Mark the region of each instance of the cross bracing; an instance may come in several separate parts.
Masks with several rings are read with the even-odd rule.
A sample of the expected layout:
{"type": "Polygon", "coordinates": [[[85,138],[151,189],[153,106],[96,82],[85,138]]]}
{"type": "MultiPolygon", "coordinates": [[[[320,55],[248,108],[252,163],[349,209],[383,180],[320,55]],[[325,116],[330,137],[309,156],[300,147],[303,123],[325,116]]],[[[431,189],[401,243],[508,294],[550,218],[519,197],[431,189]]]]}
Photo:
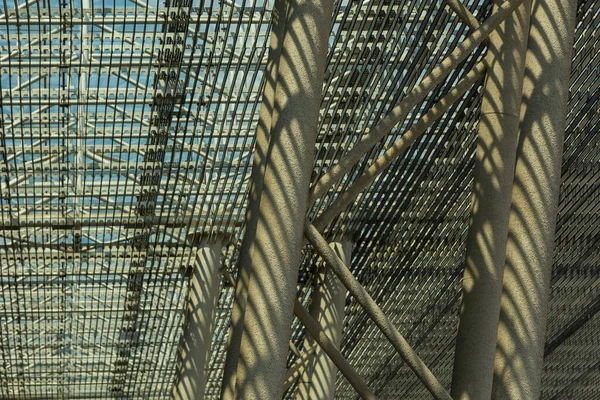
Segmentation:
{"type": "MultiPolygon", "coordinates": [[[[0,311],[0,398],[168,398],[176,379],[178,350],[186,327],[186,304],[190,287],[190,272],[199,247],[190,237],[229,238],[223,250],[223,266],[234,273],[244,231],[251,170],[274,16],[272,1],[33,0],[0,4],[0,284],[2,288],[0,311]]],[[[350,270],[444,386],[450,388],[469,218],[482,77],[477,80],[388,170],[325,227],[326,238],[350,237],[354,244],[350,270]]],[[[469,34],[471,28],[441,1],[341,1],[334,3],[311,183],[315,183],[469,34]]],[[[597,349],[594,338],[597,316],[597,128],[598,109],[597,32],[600,10],[596,2],[580,0],[578,9],[555,246],[542,398],[596,398],[597,349]]],[[[378,398],[428,398],[428,392],[375,327],[353,297],[347,297],[340,350],[378,398]]],[[[308,217],[315,221],[362,173],[480,62],[486,54],[485,44],[477,48],[413,108],[391,132],[309,208],[308,217]]],[[[219,398],[234,290],[224,279],[215,315],[212,350],[207,371],[206,398],[219,398]]],[[[308,307],[315,280],[314,268],[322,262],[309,246],[303,253],[297,289],[302,305],[308,307]]],[[[307,348],[305,329],[294,320],[287,366],[291,366],[307,348]]],[[[463,1],[480,23],[492,14],[489,1],[463,1]]],[[[336,398],[355,398],[354,389],[340,375],[337,380],[336,398]]],[[[290,384],[286,397],[295,397],[300,384],[290,384]]]]}

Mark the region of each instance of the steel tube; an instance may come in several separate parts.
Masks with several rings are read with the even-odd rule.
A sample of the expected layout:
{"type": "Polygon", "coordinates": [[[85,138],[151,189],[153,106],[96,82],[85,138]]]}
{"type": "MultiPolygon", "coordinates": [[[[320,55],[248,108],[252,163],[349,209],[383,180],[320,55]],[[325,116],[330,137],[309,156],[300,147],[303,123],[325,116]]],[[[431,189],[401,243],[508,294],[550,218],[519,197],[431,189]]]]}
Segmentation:
{"type": "MultiPolygon", "coordinates": [[[[299,357],[295,364],[288,368],[286,372],[286,376],[284,382],[284,391],[286,391],[303,372],[303,368],[308,362],[311,358],[317,346],[316,344],[308,349],[304,353],[300,353],[292,341],[290,339],[289,343],[289,347],[292,351],[295,354],[299,357]]],[[[221,271],[225,280],[235,287],[236,286],[236,282],[232,275],[224,268],[221,271]]]]}
{"type": "MultiPolygon", "coordinates": [[[[462,297],[451,392],[454,399],[478,399],[491,398],[495,348],[506,247],[519,122],[531,2],[526,0],[490,35],[486,60],[489,67],[484,85],[475,160],[471,215],[466,245],[465,269],[462,284],[462,297]]],[[[496,0],[494,8],[498,9],[504,1],[496,0]]]]}
{"type": "Polygon", "coordinates": [[[268,150],[265,156],[264,178],[260,192],[258,212],[251,218],[257,218],[255,232],[246,232],[250,244],[249,265],[250,271],[236,374],[235,399],[280,399],[283,394],[283,385],[296,289],[303,239],[303,225],[308,206],[308,193],[313,164],[318,121],[333,6],[333,1],[286,0],[287,10],[280,17],[284,25],[277,74],[268,150]]]}
{"type": "Polygon", "coordinates": [[[324,211],[313,221],[313,225],[321,232],[326,226],[349,205],[357,198],[360,193],[374,182],[378,175],[391,165],[405,150],[424,134],[427,129],[436,121],[481,78],[485,71],[486,67],[484,62],[480,62],[463,78],[459,81],[455,87],[451,90],[408,130],[354,182],[324,211]]]}
{"type": "Polygon", "coordinates": [[[189,286],[186,321],[180,348],[178,371],[177,379],[172,392],[172,398],[178,400],[190,400],[203,399],[205,393],[208,363],[210,355],[215,314],[220,291],[220,283],[221,279],[220,264],[222,240],[207,242],[202,242],[199,246],[195,259],[189,286]]]}
{"type": "Polygon", "coordinates": [[[358,302],[407,364],[436,399],[452,399],[441,384],[419,357],[402,335],[393,325],[381,309],[374,301],[364,288],[354,277],[346,265],[335,254],[328,244],[315,227],[306,221],[304,233],[307,239],[317,252],[331,268],[351,294],[355,297],[358,302]]]}
{"type": "Polygon", "coordinates": [[[317,349],[318,345],[315,343],[303,353],[298,353],[298,357],[294,364],[287,369],[286,373],[286,377],[284,381],[284,391],[286,391],[305,373],[306,367],[311,361],[314,357],[315,350],[317,349]]]}
{"type": "Polygon", "coordinates": [[[363,136],[359,142],[340,159],[338,163],[325,173],[311,189],[310,203],[314,202],[326,193],[329,189],[333,185],[354,167],[366,153],[391,132],[395,125],[402,121],[413,107],[421,101],[466,58],[521,4],[523,0],[508,0],[458,46],[437,66],[397,105],[367,133],[363,136]]]}
{"type": "Polygon", "coordinates": [[[360,396],[364,399],[372,400],[376,399],[375,395],[360,376],[356,372],[329,338],[322,329],[320,325],[297,300],[294,304],[294,313],[323,351],[327,354],[343,375],[347,378],[348,382],[352,385],[360,396]]]}
{"type": "Polygon", "coordinates": [[[577,5],[577,0],[533,0],[532,5],[530,34],[527,48],[525,76],[521,114],[521,121],[509,224],[509,230],[497,341],[493,390],[493,399],[539,399],[547,314],[547,306],[550,284],[563,145],[566,119],[577,5]]]}
{"type": "Polygon", "coordinates": [[[443,0],[457,16],[473,31],[477,29],[480,25],[479,21],[475,17],[465,5],[461,1],[457,0],[443,0]]]}
{"type": "MultiPolygon", "coordinates": [[[[315,278],[316,282],[313,286],[309,310],[311,315],[335,346],[339,348],[342,337],[343,322],[345,314],[345,302],[347,291],[329,267],[325,266],[317,272],[315,278]]],[[[317,349],[309,365],[306,369],[299,382],[296,398],[300,400],[319,399],[325,400],[334,399],[336,378],[337,372],[334,364],[321,349],[317,349]]],[[[345,264],[350,264],[352,248],[352,243],[346,239],[330,242],[330,246],[345,264]]]]}

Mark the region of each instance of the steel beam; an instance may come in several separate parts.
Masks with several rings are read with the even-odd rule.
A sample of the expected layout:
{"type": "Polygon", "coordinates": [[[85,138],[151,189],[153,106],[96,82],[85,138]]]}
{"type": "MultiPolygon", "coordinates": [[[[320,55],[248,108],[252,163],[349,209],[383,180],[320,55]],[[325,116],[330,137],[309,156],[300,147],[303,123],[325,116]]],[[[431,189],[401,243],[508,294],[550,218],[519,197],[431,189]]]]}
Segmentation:
{"type": "Polygon", "coordinates": [[[409,129],[380,157],[358,178],[328,207],[313,221],[313,225],[319,230],[323,229],[348,206],[368,187],[372,184],[379,175],[403,154],[405,150],[417,140],[459,99],[481,78],[486,69],[485,62],[480,62],[450,91],[424,115],[409,129]]]}
{"type": "Polygon", "coordinates": [[[600,362],[597,362],[561,389],[558,393],[553,396],[550,400],[558,400],[568,398],[573,398],[571,397],[567,397],[569,392],[577,388],[581,381],[585,379],[590,375],[594,373],[598,369],[600,369],[600,362]]]}
{"type": "MultiPolygon", "coordinates": [[[[316,273],[316,283],[313,287],[309,312],[335,346],[339,348],[341,341],[347,291],[330,268],[325,267],[316,273]]],[[[296,398],[305,400],[312,399],[334,399],[337,370],[332,362],[322,349],[318,348],[309,365],[305,370],[299,381],[296,398]]],[[[350,265],[352,248],[352,243],[347,239],[331,242],[330,245],[337,255],[346,265],[350,265]]]]}
{"type": "Polygon", "coordinates": [[[473,31],[479,27],[480,23],[476,18],[464,4],[459,0],[443,0],[459,18],[473,31]]]}
{"type": "Polygon", "coordinates": [[[374,400],[376,399],[375,395],[365,382],[356,372],[344,357],[336,346],[332,342],[322,329],[320,325],[300,303],[296,300],[294,306],[294,313],[305,327],[309,333],[315,340],[323,351],[327,354],[343,375],[347,378],[349,382],[357,392],[363,399],[374,400]]]}
{"type": "MultiPolygon", "coordinates": [[[[495,342],[497,330],[506,246],[519,121],[531,3],[527,0],[489,36],[487,59],[488,69],[484,85],[475,162],[471,214],[467,242],[464,276],[462,283],[462,299],[451,392],[454,399],[482,399],[491,397],[494,365],[495,342]]],[[[505,0],[497,0],[493,8],[498,9],[505,0]]]]}
{"type": "Polygon", "coordinates": [[[222,238],[216,238],[209,242],[203,241],[193,244],[199,246],[194,263],[189,286],[186,321],[183,336],[180,345],[180,356],[177,380],[173,388],[172,397],[177,400],[200,400],[204,398],[207,377],[206,372],[209,360],[216,309],[220,291],[221,271],[221,256],[222,238]]]}
{"type": "Polygon", "coordinates": [[[559,347],[582,328],[586,324],[600,312],[600,298],[595,298],[591,303],[584,308],[576,318],[568,323],[560,334],[552,340],[545,344],[544,351],[544,358],[549,356],[559,347]]]}
{"type": "MultiPolygon", "coordinates": [[[[294,364],[289,367],[286,372],[286,377],[284,381],[284,391],[286,391],[306,372],[306,368],[313,360],[315,351],[319,346],[315,343],[308,348],[305,352],[301,353],[298,352],[297,357],[298,357],[294,364]]],[[[296,353],[297,349],[291,351],[296,353]]]]}
{"type": "Polygon", "coordinates": [[[527,50],[521,121],[509,224],[509,230],[498,333],[493,390],[493,399],[533,399],[539,397],[545,338],[548,299],[550,283],[564,134],[565,130],[577,4],[577,0],[533,0],[532,5],[530,33],[527,50]]]}
{"type": "Polygon", "coordinates": [[[393,324],[360,283],[352,274],[348,268],[333,251],[315,227],[306,221],[304,233],[308,241],[325,261],[365,311],[411,369],[435,398],[440,399],[451,400],[450,396],[438,380],[432,373],[393,324]]]}
{"type": "Polygon", "coordinates": [[[483,23],[445,58],[427,75],[396,106],[367,133],[363,136],[359,142],[340,159],[338,163],[325,173],[311,189],[310,203],[312,203],[324,195],[332,186],[355,166],[369,150],[390,133],[394,126],[403,120],[414,106],[421,101],[463,61],[521,4],[523,0],[509,0],[504,3],[483,23]]]}
{"type": "MultiPolygon", "coordinates": [[[[145,24],[160,24],[168,21],[167,14],[171,11],[180,11],[177,7],[167,8],[163,7],[142,9],[129,7],[99,8],[74,8],[69,9],[72,16],[65,19],[74,25],[90,24],[101,25],[145,24]],[[91,19],[84,19],[79,16],[88,13],[92,13],[91,19]],[[133,11],[135,15],[126,15],[133,11]],[[103,10],[110,10],[110,16],[107,12],[103,10]]],[[[66,20],[61,16],[56,14],[57,8],[38,7],[26,11],[28,18],[18,17],[15,9],[9,9],[7,13],[0,16],[0,26],[12,25],[17,26],[56,25],[66,20]]],[[[216,17],[223,14],[223,9],[219,7],[210,8],[210,14],[205,14],[205,11],[197,7],[192,7],[189,20],[190,27],[209,24],[218,24],[216,17]]],[[[266,9],[261,21],[261,13],[253,7],[235,7],[244,14],[235,20],[241,24],[257,24],[271,21],[271,12],[266,9]]],[[[377,17],[376,13],[372,12],[364,16],[366,22],[373,22],[377,17]]],[[[343,14],[337,14],[334,21],[338,23],[343,22],[343,14]]],[[[194,34],[193,28],[188,31],[194,34]]],[[[131,36],[134,32],[126,32],[131,36]]]]}
{"type": "Polygon", "coordinates": [[[312,170],[332,11],[332,1],[285,0],[284,12],[280,16],[283,28],[272,115],[270,119],[269,146],[265,158],[264,175],[260,197],[255,230],[246,232],[252,250],[249,259],[251,273],[247,282],[247,296],[242,323],[235,328],[242,330],[235,382],[236,399],[281,399],[292,317],[303,238],[303,227],[308,205],[307,197],[312,170]]]}

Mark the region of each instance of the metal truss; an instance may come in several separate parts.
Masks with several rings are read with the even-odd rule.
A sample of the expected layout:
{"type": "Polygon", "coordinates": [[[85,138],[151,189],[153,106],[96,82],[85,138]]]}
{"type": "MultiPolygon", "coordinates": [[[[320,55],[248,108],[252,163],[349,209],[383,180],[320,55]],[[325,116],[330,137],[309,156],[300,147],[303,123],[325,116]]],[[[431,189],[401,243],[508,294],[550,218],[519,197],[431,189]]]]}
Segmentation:
{"type": "Polygon", "coordinates": [[[2,251],[0,255],[2,294],[2,396],[16,398],[68,398],[115,397],[164,398],[169,395],[175,372],[174,362],[187,293],[186,275],[195,251],[186,241],[188,234],[239,231],[247,177],[246,166],[252,147],[252,127],[259,93],[266,38],[269,34],[270,11],[265,8],[209,5],[201,10],[199,2],[177,1],[147,3],[41,0],[19,4],[6,4],[0,10],[1,187],[2,251]],[[230,33],[221,29],[222,22],[239,18],[238,29],[230,33]]]}
{"type": "MultiPolygon", "coordinates": [[[[220,221],[210,221],[226,203],[224,198],[247,180],[247,170],[239,168],[248,157],[252,142],[250,134],[261,86],[257,85],[265,59],[270,9],[258,13],[254,7],[228,7],[203,10],[187,1],[157,9],[140,3],[135,7],[94,8],[88,3],[35,3],[19,10],[7,10],[2,19],[3,35],[2,73],[10,78],[2,84],[4,162],[2,224],[6,233],[5,244],[33,245],[45,254],[25,258],[37,261],[23,268],[22,257],[6,257],[5,268],[12,273],[25,272],[34,277],[58,263],[71,266],[49,276],[60,280],[78,273],[94,282],[107,270],[114,274],[113,285],[120,284],[123,318],[112,327],[126,337],[116,345],[115,368],[107,387],[114,396],[131,390],[122,383],[132,381],[128,375],[132,350],[140,347],[138,331],[144,331],[140,309],[147,271],[165,258],[181,256],[147,254],[158,246],[184,242],[186,235],[197,230],[224,232],[239,227],[240,216],[220,221]],[[218,30],[219,20],[226,18],[240,24],[235,37],[244,36],[244,42],[218,30]],[[127,256],[98,256],[104,247],[124,245],[127,256]],[[241,86],[231,79],[233,67],[245,75],[254,74],[250,82],[241,86]],[[228,185],[213,184],[212,179],[227,176],[228,185]],[[149,37],[146,26],[163,26],[149,37]],[[214,69],[215,58],[226,71],[214,69]]],[[[369,65],[382,66],[381,73],[399,78],[395,64],[402,60],[398,44],[404,39],[392,28],[401,21],[398,7],[393,3],[349,9],[334,20],[337,38],[345,44],[331,53],[337,56],[332,69],[328,69],[321,130],[348,128],[347,115],[363,103],[381,109],[389,100],[389,93],[383,92],[376,98],[367,94],[365,87],[371,73],[347,67],[366,61],[369,65]],[[347,16],[363,19],[359,28],[368,34],[351,38],[349,33],[358,28],[347,16]],[[359,89],[348,96],[350,86],[359,89]],[[342,112],[331,112],[333,105],[342,112]]],[[[318,164],[325,168],[342,148],[340,140],[323,140],[320,151],[330,155],[320,156],[318,164]]],[[[405,6],[409,22],[418,21],[423,14],[405,6]]],[[[84,291],[82,284],[63,283],[64,287],[84,291]]],[[[358,133],[366,125],[366,120],[352,128],[358,133]]],[[[173,269],[182,268],[182,261],[172,261],[173,269]]],[[[242,202],[228,212],[242,209],[242,202]]],[[[50,285],[48,302],[54,293],[50,285]]]]}
{"type": "MultiPolygon", "coordinates": [[[[31,0],[0,3],[0,397],[18,399],[169,398],[176,375],[176,358],[184,323],[190,269],[198,249],[188,241],[192,235],[232,237],[223,254],[224,271],[232,271],[239,257],[260,106],[265,85],[269,41],[274,17],[272,2],[248,0],[31,0]]],[[[448,398],[469,205],[474,145],[486,37],[520,1],[506,1],[502,12],[493,15],[488,1],[354,1],[335,1],[319,117],[309,212],[304,234],[313,247],[303,252],[289,355],[285,398],[295,398],[298,373],[317,347],[304,347],[306,332],[325,348],[348,381],[337,379],[338,398],[390,398],[423,398],[429,390],[437,398],[448,398]],[[305,312],[319,255],[325,258],[351,291],[341,347],[332,346],[305,312]],[[352,265],[345,265],[326,247],[327,239],[349,234],[356,243],[352,265]]],[[[579,20],[559,215],[543,394],[550,397],[573,392],[596,396],[599,390],[586,382],[597,375],[597,359],[590,355],[565,375],[560,371],[573,348],[582,355],[598,328],[598,301],[589,299],[600,288],[593,272],[598,258],[597,205],[598,172],[595,146],[598,94],[596,28],[600,13],[598,3],[581,0],[579,20]],[[592,280],[586,294],[577,286],[592,280]]],[[[205,398],[219,399],[233,293],[232,280],[225,279],[217,310],[205,398]]]]}

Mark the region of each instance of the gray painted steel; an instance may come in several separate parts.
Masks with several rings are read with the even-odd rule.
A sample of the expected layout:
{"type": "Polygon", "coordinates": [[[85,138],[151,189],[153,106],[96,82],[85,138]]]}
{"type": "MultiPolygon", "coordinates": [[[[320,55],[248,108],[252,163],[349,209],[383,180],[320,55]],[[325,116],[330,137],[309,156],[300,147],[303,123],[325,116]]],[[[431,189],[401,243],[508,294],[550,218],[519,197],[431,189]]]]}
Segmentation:
{"type": "MultiPolygon", "coordinates": [[[[317,281],[314,285],[309,310],[311,315],[319,324],[324,332],[338,349],[341,342],[347,290],[329,267],[323,267],[317,273],[317,281]]],[[[317,348],[309,365],[305,368],[305,372],[300,378],[297,391],[297,399],[307,400],[312,399],[334,400],[335,384],[338,369],[321,348],[317,348]]],[[[347,238],[329,243],[343,263],[350,266],[351,261],[352,243],[347,238]]]]}

